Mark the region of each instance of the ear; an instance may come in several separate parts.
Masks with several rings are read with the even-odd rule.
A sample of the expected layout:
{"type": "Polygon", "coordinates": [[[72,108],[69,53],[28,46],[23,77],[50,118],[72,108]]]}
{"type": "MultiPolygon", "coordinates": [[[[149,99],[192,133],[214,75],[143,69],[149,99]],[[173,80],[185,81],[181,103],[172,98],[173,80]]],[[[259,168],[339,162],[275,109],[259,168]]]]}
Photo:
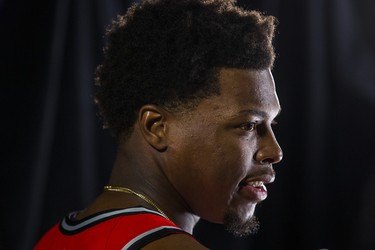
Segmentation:
{"type": "Polygon", "coordinates": [[[139,116],[138,121],[140,130],[143,136],[148,143],[153,147],[159,151],[163,151],[167,148],[166,137],[166,111],[160,107],[156,105],[146,105],[141,107],[139,111],[139,116]]]}

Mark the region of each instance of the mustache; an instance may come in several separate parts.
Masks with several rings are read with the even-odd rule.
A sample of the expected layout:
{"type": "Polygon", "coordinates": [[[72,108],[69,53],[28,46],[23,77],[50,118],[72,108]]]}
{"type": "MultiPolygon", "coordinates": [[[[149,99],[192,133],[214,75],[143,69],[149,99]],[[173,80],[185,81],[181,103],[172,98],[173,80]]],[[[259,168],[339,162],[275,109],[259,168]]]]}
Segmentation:
{"type": "Polygon", "coordinates": [[[267,165],[269,166],[263,166],[257,167],[252,171],[250,173],[249,177],[266,176],[264,175],[272,176],[274,179],[276,175],[276,173],[274,169],[273,169],[272,165],[267,165]]]}

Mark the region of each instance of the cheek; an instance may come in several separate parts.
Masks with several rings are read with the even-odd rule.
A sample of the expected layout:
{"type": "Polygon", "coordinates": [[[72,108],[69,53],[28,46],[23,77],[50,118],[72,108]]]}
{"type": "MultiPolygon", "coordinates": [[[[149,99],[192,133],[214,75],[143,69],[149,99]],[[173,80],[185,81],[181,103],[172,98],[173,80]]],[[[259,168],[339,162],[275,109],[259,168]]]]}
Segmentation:
{"type": "Polygon", "coordinates": [[[232,172],[236,173],[237,172],[243,173],[244,171],[247,172],[252,165],[255,145],[254,141],[249,139],[243,139],[235,138],[235,140],[227,140],[223,143],[221,145],[218,149],[218,154],[219,162],[224,163],[225,168],[229,173],[232,172]]]}
{"type": "Polygon", "coordinates": [[[245,178],[249,171],[252,165],[253,154],[251,150],[252,146],[247,140],[237,140],[221,138],[223,140],[217,141],[217,145],[211,153],[206,152],[203,158],[205,162],[201,172],[206,180],[205,185],[210,189],[221,191],[214,195],[223,200],[227,199],[237,190],[239,182],[245,178]]]}
{"type": "Polygon", "coordinates": [[[256,152],[257,145],[256,144],[256,140],[248,138],[241,140],[240,146],[241,150],[241,159],[245,165],[249,168],[252,166],[255,152],[256,152]]]}
{"type": "Polygon", "coordinates": [[[195,192],[199,193],[200,199],[199,203],[195,203],[196,208],[198,208],[199,214],[202,217],[211,221],[220,223],[223,215],[236,199],[235,199],[239,184],[248,173],[252,163],[252,157],[249,151],[249,146],[248,142],[244,142],[245,144],[228,140],[225,140],[225,143],[217,143],[216,149],[209,154],[207,151],[201,162],[201,169],[196,169],[197,173],[199,170],[200,176],[196,179],[199,180],[193,188],[201,187],[195,192]]]}

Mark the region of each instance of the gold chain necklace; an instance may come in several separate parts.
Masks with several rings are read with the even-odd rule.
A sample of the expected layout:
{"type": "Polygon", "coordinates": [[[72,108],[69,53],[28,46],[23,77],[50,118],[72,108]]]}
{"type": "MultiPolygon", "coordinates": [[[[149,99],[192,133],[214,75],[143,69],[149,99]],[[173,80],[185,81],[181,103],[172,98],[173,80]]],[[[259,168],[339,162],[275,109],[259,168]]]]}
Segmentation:
{"type": "Polygon", "coordinates": [[[169,220],[170,220],[168,216],[162,211],[156,203],[146,196],[136,192],[128,188],[123,187],[111,186],[104,186],[104,190],[107,191],[121,192],[135,195],[143,200],[153,207],[160,213],[169,220]]]}

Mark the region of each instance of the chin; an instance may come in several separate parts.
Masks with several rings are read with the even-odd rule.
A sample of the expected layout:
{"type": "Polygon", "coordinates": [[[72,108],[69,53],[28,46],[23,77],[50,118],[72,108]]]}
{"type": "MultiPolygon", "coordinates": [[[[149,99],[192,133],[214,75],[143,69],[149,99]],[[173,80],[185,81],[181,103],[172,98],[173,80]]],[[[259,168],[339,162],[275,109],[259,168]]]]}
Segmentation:
{"type": "Polygon", "coordinates": [[[242,205],[243,204],[236,206],[230,207],[230,208],[226,210],[225,215],[224,217],[231,216],[231,217],[235,216],[241,221],[245,222],[249,220],[254,216],[257,203],[250,203],[252,204],[242,205]]]}
{"type": "Polygon", "coordinates": [[[259,222],[254,214],[255,210],[255,204],[250,207],[246,207],[246,209],[237,209],[229,208],[226,212],[223,219],[223,223],[227,231],[237,237],[242,237],[254,234],[258,231],[259,227],[259,222]]]}

